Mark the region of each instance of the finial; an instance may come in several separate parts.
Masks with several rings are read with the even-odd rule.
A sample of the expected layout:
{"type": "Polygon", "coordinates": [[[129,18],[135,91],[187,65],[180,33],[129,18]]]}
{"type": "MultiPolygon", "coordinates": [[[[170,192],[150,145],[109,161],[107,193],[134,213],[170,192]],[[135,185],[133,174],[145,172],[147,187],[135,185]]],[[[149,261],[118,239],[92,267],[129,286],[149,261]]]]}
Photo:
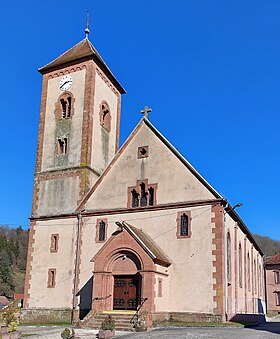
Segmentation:
{"type": "Polygon", "coordinates": [[[152,109],[150,108],[147,107],[149,106],[145,106],[143,110],[139,111],[142,113],[140,114],[144,114],[145,118],[148,119],[148,113],[152,112],[152,109]]]}
{"type": "Polygon", "coordinates": [[[86,28],[85,29],[86,39],[88,39],[88,36],[90,32],[89,27],[89,11],[87,11],[86,20],[86,28]]]}

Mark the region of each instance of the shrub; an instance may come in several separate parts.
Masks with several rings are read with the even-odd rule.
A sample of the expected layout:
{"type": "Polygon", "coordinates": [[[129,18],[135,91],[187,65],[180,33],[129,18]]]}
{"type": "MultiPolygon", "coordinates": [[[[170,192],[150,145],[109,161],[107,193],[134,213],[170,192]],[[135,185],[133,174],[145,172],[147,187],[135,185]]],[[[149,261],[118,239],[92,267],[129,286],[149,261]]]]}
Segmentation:
{"type": "Polygon", "coordinates": [[[71,332],[69,328],[65,328],[61,334],[61,338],[66,339],[70,339],[74,338],[75,334],[74,330],[73,328],[71,332]]]}
{"type": "Polygon", "coordinates": [[[18,325],[17,318],[14,310],[10,308],[11,309],[7,309],[3,314],[3,318],[5,322],[6,326],[8,326],[8,330],[9,332],[13,332],[17,331],[18,325]]]}
{"type": "Polygon", "coordinates": [[[111,315],[108,315],[104,320],[101,325],[101,329],[104,330],[109,330],[113,331],[115,328],[115,321],[112,317],[111,315]]]}

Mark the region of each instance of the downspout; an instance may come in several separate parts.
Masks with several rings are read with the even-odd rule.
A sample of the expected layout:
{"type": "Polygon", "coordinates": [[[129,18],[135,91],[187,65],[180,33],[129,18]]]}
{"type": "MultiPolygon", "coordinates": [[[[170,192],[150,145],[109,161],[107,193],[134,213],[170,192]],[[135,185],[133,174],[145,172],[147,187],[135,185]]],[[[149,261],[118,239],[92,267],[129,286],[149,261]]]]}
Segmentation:
{"type": "Polygon", "coordinates": [[[78,222],[77,223],[77,243],[75,257],[75,270],[74,274],[73,293],[72,309],[71,316],[71,324],[75,323],[74,322],[74,315],[77,304],[77,300],[76,295],[77,291],[78,273],[78,269],[80,250],[80,238],[81,232],[80,232],[82,216],[82,212],[85,210],[81,210],[77,215],[78,222]]]}
{"type": "Polygon", "coordinates": [[[266,267],[265,263],[263,263],[263,267],[264,273],[263,278],[264,278],[262,283],[263,283],[264,296],[265,302],[265,312],[263,313],[267,314],[268,312],[268,307],[267,290],[267,282],[266,271],[266,267]]]}

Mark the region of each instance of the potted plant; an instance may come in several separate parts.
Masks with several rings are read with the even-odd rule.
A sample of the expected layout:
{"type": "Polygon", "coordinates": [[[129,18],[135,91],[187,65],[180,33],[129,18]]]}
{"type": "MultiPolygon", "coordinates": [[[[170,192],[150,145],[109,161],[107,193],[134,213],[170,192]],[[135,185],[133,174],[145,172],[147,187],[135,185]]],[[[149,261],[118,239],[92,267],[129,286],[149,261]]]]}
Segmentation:
{"type": "Polygon", "coordinates": [[[111,315],[108,315],[104,320],[101,325],[101,329],[99,331],[98,338],[101,339],[110,339],[114,337],[115,333],[115,322],[111,315]]]}
{"type": "Polygon", "coordinates": [[[75,332],[73,328],[71,332],[69,328],[65,328],[61,334],[61,338],[64,339],[74,339],[75,337],[75,332]]]}

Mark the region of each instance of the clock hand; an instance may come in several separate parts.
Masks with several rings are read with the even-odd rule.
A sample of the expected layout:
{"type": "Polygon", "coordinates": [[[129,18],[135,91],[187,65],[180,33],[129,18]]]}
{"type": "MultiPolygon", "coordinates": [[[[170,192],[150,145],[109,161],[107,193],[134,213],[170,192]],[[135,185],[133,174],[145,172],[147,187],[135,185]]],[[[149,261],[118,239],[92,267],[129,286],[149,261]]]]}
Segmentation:
{"type": "Polygon", "coordinates": [[[61,87],[70,82],[70,80],[69,80],[65,82],[64,82],[62,86],[61,87]]]}

